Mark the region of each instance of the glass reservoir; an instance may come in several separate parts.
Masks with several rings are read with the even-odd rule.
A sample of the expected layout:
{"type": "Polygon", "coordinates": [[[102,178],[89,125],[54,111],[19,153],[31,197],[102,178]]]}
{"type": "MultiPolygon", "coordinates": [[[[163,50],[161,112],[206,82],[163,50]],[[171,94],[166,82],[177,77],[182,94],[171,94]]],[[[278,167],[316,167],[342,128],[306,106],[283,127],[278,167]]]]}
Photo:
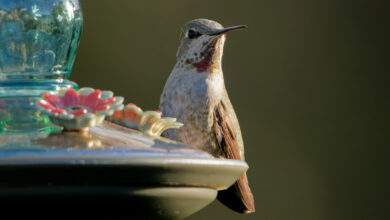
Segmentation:
{"type": "Polygon", "coordinates": [[[49,132],[54,128],[46,117],[37,111],[35,103],[37,97],[44,91],[56,90],[65,87],[78,87],[75,83],[67,80],[71,74],[78,46],[83,21],[79,0],[0,0],[0,133],[34,132],[38,131],[49,132]]]}

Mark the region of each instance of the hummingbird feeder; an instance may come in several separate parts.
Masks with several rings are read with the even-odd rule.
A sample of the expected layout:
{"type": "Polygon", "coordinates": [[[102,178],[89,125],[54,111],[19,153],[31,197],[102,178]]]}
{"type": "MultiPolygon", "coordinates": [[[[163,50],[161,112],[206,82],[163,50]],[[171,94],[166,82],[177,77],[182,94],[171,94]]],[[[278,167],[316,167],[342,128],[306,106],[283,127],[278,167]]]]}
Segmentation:
{"type": "MultiPolygon", "coordinates": [[[[232,160],[216,159],[209,154],[190,146],[160,137],[161,133],[168,129],[177,129],[182,125],[173,118],[166,118],[157,111],[144,111],[132,104],[123,107],[124,97],[114,96],[112,92],[89,88],[79,88],[78,84],[69,80],[75,60],[83,24],[82,11],[78,0],[0,0],[0,201],[4,210],[15,205],[37,209],[51,209],[75,213],[85,213],[98,216],[123,216],[153,219],[179,219],[184,218],[198,211],[215,200],[218,190],[224,190],[233,184],[249,168],[245,162],[232,160]]],[[[12,215],[23,215],[25,212],[17,213],[12,215]]]]}

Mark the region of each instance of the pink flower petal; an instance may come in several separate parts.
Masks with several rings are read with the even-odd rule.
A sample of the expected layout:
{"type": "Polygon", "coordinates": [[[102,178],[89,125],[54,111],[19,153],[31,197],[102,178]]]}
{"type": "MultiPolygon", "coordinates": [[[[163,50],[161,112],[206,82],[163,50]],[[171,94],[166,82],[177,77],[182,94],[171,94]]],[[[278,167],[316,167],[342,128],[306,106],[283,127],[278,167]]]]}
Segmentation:
{"type": "Polygon", "coordinates": [[[88,111],[84,108],[79,108],[81,109],[76,109],[71,111],[71,113],[77,117],[78,116],[80,116],[86,114],[88,111]]]}
{"type": "Polygon", "coordinates": [[[86,101],[88,97],[88,95],[80,95],[79,98],[79,105],[86,106],[85,102],[86,103],[88,102],[86,101]]]}
{"type": "Polygon", "coordinates": [[[50,103],[45,100],[39,100],[37,104],[46,110],[50,111],[55,109],[57,107],[55,107],[50,103]]]}
{"type": "Polygon", "coordinates": [[[54,114],[64,114],[66,111],[64,109],[58,108],[56,108],[51,111],[50,112],[54,114]]]}
{"type": "Polygon", "coordinates": [[[109,105],[105,104],[100,104],[96,105],[92,110],[95,112],[97,111],[101,111],[108,110],[109,109],[109,105]]]}
{"type": "Polygon", "coordinates": [[[66,107],[70,106],[74,106],[78,105],[79,101],[79,96],[77,92],[72,88],[68,89],[63,98],[63,105],[66,107]]]}
{"type": "Polygon", "coordinates": [[[111,97],[111,98],[104,99],[100,99],[98,103],[93,109],[95,111],[99,111],[106,110],[108,109],[110,104],[111,104],[115,101],[115,97],[111,97]]]}
{"type": "Polygon", "coordinates": [[[99,100],[99,104],[103,104],[108,105],[112,104],[115,100],[115,97],[111,97],[106,99],[101,99],[99,100]]]}
{"type": "Polygon", "coordinates": [[[50,94],[51,93],[47,93],[43,94],[43,99],[50,103],[51,105],[59,107],[63,107],[62,106],[61,98],[56,95],[50,94]]]}
{"type": "Polygon", "coordinates": [[[54,106],[50,103],[45,100],[39,100],[37,104],[42,107],[49,112],[55,114],[62,114],[66,112],[64,109],[58,108],[54,106]]]}
{"type": "Polygon", "coordinates": [[[96,105],[98,105],[101,97],[102,91],[97,89],[86,97],[81,99],[84,102],[80,103],[80,104],[88,107],[92,109],[95,109],[96,105]]]}

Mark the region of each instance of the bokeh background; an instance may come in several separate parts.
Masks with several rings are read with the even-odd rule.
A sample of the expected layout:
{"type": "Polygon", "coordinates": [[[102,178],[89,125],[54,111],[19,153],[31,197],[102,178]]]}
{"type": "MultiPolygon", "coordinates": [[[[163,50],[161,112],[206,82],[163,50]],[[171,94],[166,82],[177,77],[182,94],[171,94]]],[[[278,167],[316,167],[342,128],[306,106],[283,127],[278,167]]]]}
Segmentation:
{"type": "Polygon", "coordinates": [[[212,219],[309,220],[385,219],[389,203],[389,194],[386,162],[388,155],[389,117],[387,100],[390,94],[387,89],[389,81],[387,38],[389,14],[385,6],[385,0],[242,0],[172,0],[168,1],[146,0],[82,0],[86,24],[72,79],[81,85],[110,89],[147,109],[155,109],[158,105],[160,93],[173,65],[180,35],[180,27],[189,20],[202,17],[217,20],[226,25],[247,24],[250,28],[246,31],[230,33],[226,46],[224,64],[226,83],[240,120],[246,145],[247,160],[250,165],[249,176],[257,204],[257,213],[250,216],[241,216],[230,211],[217,202],[191,217],[190,220],[212,219]]]}

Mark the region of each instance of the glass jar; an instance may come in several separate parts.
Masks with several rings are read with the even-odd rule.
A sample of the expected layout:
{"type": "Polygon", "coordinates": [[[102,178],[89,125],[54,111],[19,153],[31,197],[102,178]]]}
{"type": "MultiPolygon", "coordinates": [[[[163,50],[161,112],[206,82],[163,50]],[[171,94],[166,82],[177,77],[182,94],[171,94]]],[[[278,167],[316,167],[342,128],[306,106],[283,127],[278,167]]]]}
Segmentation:
{"type": "Polygon", "coordinates": [[[75,83],[68,80],[72,70],[76,55],[83,23],[81,8],[78,0],[0,0],[0,123],[0,132],[21,130],[24,132],[29,129],[44,128],[47,121],[42,119],[37,112],[34,101],[42,92],[59,89],[65,87],[78,87],[75,83]]]}

